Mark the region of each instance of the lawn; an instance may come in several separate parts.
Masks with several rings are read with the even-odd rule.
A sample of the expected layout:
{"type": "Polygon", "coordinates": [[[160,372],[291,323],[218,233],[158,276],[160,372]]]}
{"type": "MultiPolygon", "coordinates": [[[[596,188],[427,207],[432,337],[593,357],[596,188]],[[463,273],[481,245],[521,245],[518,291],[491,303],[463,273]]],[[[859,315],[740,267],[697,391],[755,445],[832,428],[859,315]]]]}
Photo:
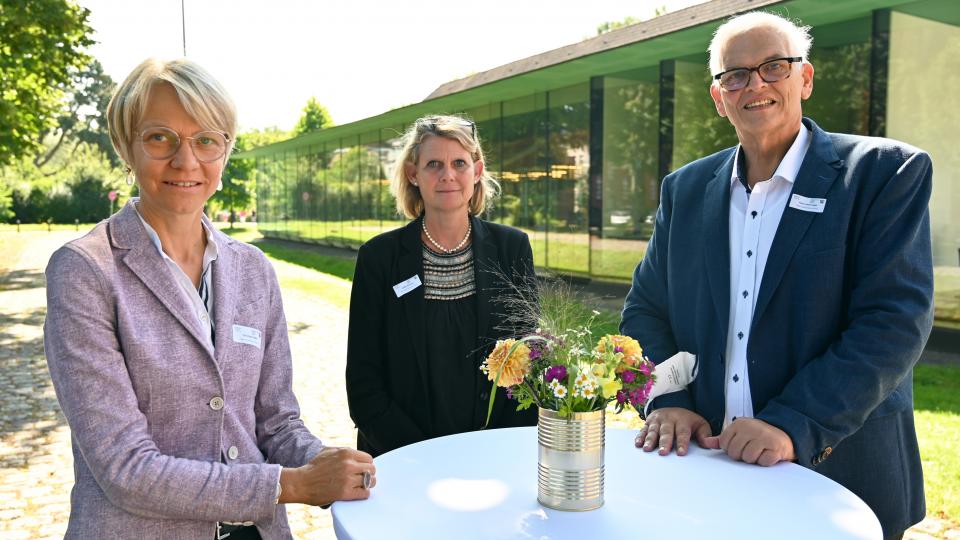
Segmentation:
{"type": "MultiPolygon", "coordinates": [[[[917,365],[914,381],[916,418],[925,478],[928,515],[948,520],[956,527],[960,517],[960,431],[960,366],[917,365]]],[[[251,242],[261,248],[276,265],[282,286],[304,294],[316,294],[345,309],[349,303],[349,281],[352,277],[354,263],[352,259],[320,254],[308,247],[300,247],[281,241],[262,239],[254,229],[240,229],[226,232],[243,241],[251,242]]],[[[619,313],[601,312],[596,319],[595,334],[616,333],[619,321],[619,313]]],[[[625,428],[639,428],[640,422],[635,413],[608,416],[607,425],[625,428]]],[[[577,304],[576,311],[585,319],[591,316],[593,309],[585,304],[577,304]]]]}

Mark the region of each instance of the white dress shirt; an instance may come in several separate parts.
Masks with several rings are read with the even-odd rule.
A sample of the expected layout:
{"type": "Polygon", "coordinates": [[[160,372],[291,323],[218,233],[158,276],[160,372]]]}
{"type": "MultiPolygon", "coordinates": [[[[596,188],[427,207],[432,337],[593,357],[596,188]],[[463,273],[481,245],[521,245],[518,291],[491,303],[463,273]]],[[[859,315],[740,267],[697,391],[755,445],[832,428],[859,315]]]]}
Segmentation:
{"type": "Polygon", "coordinates": [[[138,203],[133,206],[153,243],[170,270],[176,282],[192,307],[195,316],[203,328],[207,330],[207,337],[211,346],[215,345],[213,339],[214,324],[211,315],[213,308],[212,279],[211,263],[218,258],[218,248],[211,229],[212,225],[208,223],[204,216],[201,221],[207,240],[205,251],[203,257],[200,289],[195,288],[192,281],[179,266],[179,265],[164,252],[160,239],[157,233],[143,218],[138,209],[138,203]]]}
{"type": "MultiPolygon", "coordinates": [[[[802,124],[800,131],[771,178],[758,183],[749,191],[740,175],[741,147],[737,147],[731,179],[731,194],[729,218],[730,272],[730,290],[729,319],[725,360],[726,401],[724,429],[737,417],[753,417],[747,354],[751,325],[766,262],[782,215],[786,207],[797,175],[810,143],[810,131],[802,124]]],[[[778,361],[774,358],[758,358],[757,361],[778,361]]]]}

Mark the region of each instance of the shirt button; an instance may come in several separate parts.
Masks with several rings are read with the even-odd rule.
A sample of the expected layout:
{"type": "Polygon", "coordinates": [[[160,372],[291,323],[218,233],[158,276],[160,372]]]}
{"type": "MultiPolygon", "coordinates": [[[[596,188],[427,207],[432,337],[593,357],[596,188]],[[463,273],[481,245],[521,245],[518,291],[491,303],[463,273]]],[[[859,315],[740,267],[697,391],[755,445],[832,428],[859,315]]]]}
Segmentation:
{"type": "Polygon", "coordinates": [[[224,401],[220,396],[215,396],[209,401],[209,405],[212,410],[218,411],[222,409],[224,405],[224,401]]]}
{"type": "Polygon", "coordinates": [[[227,453],[228,457],[228,458],[232,460],[237,458],[239,453],[239,452],[236,446],[230,446],[227,453]]]}
{"type": "Polygon", "coordinates": [[[489,398],[489,394],[486,392],[484,391],[480,393],[479,398],[482,401],[487,401],[489,398]]]}

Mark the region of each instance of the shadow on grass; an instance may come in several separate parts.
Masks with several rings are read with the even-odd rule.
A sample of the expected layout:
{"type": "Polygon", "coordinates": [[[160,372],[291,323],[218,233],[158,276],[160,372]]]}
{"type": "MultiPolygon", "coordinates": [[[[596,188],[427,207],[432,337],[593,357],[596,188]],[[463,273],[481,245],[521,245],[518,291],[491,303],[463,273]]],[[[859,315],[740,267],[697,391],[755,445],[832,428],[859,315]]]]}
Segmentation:
{"type": "Polygon", "coordinates": [[[251,234],[245,229],[225,229],[220,230],[226,234],[237,237],[241,240],[246,241],[259,248],[269,257],[352,281],[356,260],[356,252],[348,249],[324,246],[259,237],[249,240],[242,236],[251,234]]]}
{"type": "Polygon", "coordinates": [[[918,364],[914,370],[914,410],[921,410],[945,412],[960,414],[960,367],[951,365],[936,365],[918,364]]]}

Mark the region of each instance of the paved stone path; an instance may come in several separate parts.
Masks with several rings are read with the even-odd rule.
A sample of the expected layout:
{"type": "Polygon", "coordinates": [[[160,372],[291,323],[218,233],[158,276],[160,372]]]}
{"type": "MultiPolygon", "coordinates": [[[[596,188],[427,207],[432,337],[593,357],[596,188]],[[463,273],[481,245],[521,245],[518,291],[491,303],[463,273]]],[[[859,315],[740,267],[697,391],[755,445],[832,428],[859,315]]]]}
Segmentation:
{"type": "MultiPolygon", "coordinates": [[[[51,253],[78,233],[31,233],[29,248],[15,261],[5,260],[3,265],[11,269],[0,277],[0,538],[5,540],[63,538],[69,514],[69,494],[73,481],[69,430],[58,406],[43,356],[42,325],[45,314],[45,299],[43,270],[51,253]]],[[[285,294],[285,305],[294,360],[295,391],[300,399],[303,418],[310,429],[330,445],[353,446],[356,432],[348,415],[344,385],[346,318],[344,310],[311,295],[285,294]]],[[[288,510],[294,536],[299,539],[334,539],[329,511],[293,504],[288,510]]],[[[943,521],[929,518],[906,534],[909,540],[960,539],[960,530],[949,530],[943,521]]]]}

